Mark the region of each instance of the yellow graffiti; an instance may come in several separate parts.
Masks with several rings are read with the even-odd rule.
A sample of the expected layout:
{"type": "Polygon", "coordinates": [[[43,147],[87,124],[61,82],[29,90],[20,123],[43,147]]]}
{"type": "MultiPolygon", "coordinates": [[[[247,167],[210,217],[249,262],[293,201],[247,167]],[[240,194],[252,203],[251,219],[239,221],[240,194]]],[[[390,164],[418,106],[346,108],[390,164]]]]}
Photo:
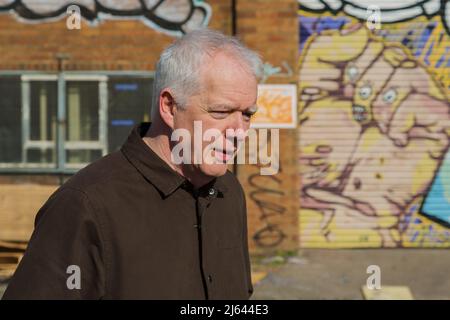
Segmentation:
{"type": "Polygon", "coordinates": [[[272,91],[266,90],[261,91],[258,97],[258,103],[257,121],[265,123],[288,123],[292,122],[292,100],[291,96],[283,95],[282,96],[282,92],[277,92],[272,89],[272,91]]]}
{"type": "MultiPolygon", "coordinates": [[[[349,23],[339,30],[327,30],[311,35],[304,44],[299,63],[299,137],[301,188],[300,231],[300,246],[305,247],[406,247],[421,246],[450,247],[450,230],[430,220],[419,213],[419,208],[448,149],[450,140],[450,107],[446,83],[441,71],[425,65],[422,57],[414,57],[407,47],[394,41],[389,41],[358,23],[349,23]]],[[[446,50],[445,45],[435,46],[430,64],[434,66],[446,50]]],[[[437,39],[444,30],[441,26],[434,29],[430,39],[437,39]]],[[[318,16],[303,11],[302,16],[318,16]]],[[[398,23],[393,28],[400,28],[398,23]]]]}
{"type": "MultiPolygon", "coordinates": [[[[447,68],[447,72],[443,72],[435,67],[437,65],[438,61],[442,57],[447,55],[447,59],[449,53],[447,53],[449,46],[448,36],[447,36],[443,26],[438,22],[436,26],[433,30],[427,42],[418,59],[423,60],[426,53],[432,48],[433,53],[429,57],[430,66],[428,67],[429,71],[433,73],[437,79],[443,83],[444,88],[447,88],[447,95],[450,95],[450,73],[447,68]],[[442,38],[447,39],[447,41],[443,40],[439,40],[442,38]]],[[[439,22],[438,17],[433,20],[439,22]]]]}

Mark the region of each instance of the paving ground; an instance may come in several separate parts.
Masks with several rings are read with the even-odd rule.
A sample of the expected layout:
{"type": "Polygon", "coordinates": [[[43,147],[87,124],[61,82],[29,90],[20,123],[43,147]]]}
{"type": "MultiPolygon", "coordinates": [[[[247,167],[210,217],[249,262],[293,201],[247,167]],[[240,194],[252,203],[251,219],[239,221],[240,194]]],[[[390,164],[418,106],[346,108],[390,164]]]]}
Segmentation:
{"type": "Polygon", "coordinates": [[[252,299],[363,299],[361,287],[365,285],[370,274],[366,274],[368,265],[379,265],[381,272],[381,286],[408,286],[414,299],[450,299],[450,250],[424,249],[371,249],[367,250],[304,250],[299,252],[297,256],[288,258],[285,264],[270,272],[255,285],[255,290],[252,299]]]}
{"type": "MultiPolygon", "coordinates": [[[[302,250],[297,255],[289,257],[270,257],[263,259],[254,259],[254,280],[259,282],[254,285],[255,290],[252,299],[362,299],[361,287],[365,285],[369,275],[366,271],[369,265],[378,265],[381,270],[381,286],[408,286],[415,299],[450,299],[450,250],[422,249],[373,249],[369,250],[302,250]]],[[[5,283],[0,282],[0,298],[6,287],[5,283]]]]}

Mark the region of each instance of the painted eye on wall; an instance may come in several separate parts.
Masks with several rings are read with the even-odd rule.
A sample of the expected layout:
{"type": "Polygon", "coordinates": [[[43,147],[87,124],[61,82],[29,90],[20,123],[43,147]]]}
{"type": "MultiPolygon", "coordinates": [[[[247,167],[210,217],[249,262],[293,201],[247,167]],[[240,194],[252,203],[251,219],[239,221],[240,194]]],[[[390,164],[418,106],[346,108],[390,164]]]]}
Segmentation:
{"type": "Polygon", "coordinates": [[[371,96],[372,92],[372,87],[369,85],[365,85],[361,87],[359,91],[359,95],[362,99],[366,100],[367,99],[371,96]]]}
{"type": "Polygon", "coordinates": [[[352,81],[356,80],[357,76],[358,76],[359,72],[358,68],[355,66],[351,65],[347,67],[347,72],[346,70],[347,75],[351,81],[352,81]]]}
{"type": "Polygon", "coordinates": [[[385,103],[389,103],[390,104],[394,102],[395,101],[397,97],[397,93],[395,89],[390,89],[384,93],[382,98],[385,103]]]}

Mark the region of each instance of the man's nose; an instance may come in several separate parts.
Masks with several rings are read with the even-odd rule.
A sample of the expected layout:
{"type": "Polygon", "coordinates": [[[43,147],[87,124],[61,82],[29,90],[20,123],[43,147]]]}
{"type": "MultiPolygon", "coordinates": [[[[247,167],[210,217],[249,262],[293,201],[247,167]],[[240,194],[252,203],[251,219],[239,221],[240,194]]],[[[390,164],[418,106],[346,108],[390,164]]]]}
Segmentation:
{"type": "Polygon", "coordinates": [[[234,142],[232,143],[241,143],[245,138],[247,134],[247,130],[249,129],[249,122],[244,120],[244,116],[241,111],[240,113],[239,111],[234,113],[230,119],[230,124],[229,122],[227,128],[227,132],[226,134],[228,139],[232,139],[234,142]]]}
{"type": "Polygon", "coordinates": [[[235,112],[235,115],[234,113],[232,123],[231,125],[234,130],[239,130],[239,129],[244,131],[248,129],[248,121],[247,123],[244,119],[244,116],[242,112],[238,111],[239,112],[235,112]]]}

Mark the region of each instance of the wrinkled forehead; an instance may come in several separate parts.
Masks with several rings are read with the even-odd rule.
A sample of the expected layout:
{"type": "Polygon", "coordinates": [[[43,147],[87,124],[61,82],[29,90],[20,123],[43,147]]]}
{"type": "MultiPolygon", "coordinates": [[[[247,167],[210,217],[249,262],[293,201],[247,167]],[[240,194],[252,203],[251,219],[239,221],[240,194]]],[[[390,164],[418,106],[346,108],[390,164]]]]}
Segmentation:
{"type": "Polygon", "coordinates": [[[200,66],[199,75],[201,80],[211,80],[211,77],[221,76],[222,81],[238,79],[242,77],[249,78],[253,78],[256,82],[256,77],[253,72],[252,68],[247,61],[243,59],[240,55],[228,49],[222,48],[224,49],[218,49],[211,54],[204,55],[200,66]]]}

